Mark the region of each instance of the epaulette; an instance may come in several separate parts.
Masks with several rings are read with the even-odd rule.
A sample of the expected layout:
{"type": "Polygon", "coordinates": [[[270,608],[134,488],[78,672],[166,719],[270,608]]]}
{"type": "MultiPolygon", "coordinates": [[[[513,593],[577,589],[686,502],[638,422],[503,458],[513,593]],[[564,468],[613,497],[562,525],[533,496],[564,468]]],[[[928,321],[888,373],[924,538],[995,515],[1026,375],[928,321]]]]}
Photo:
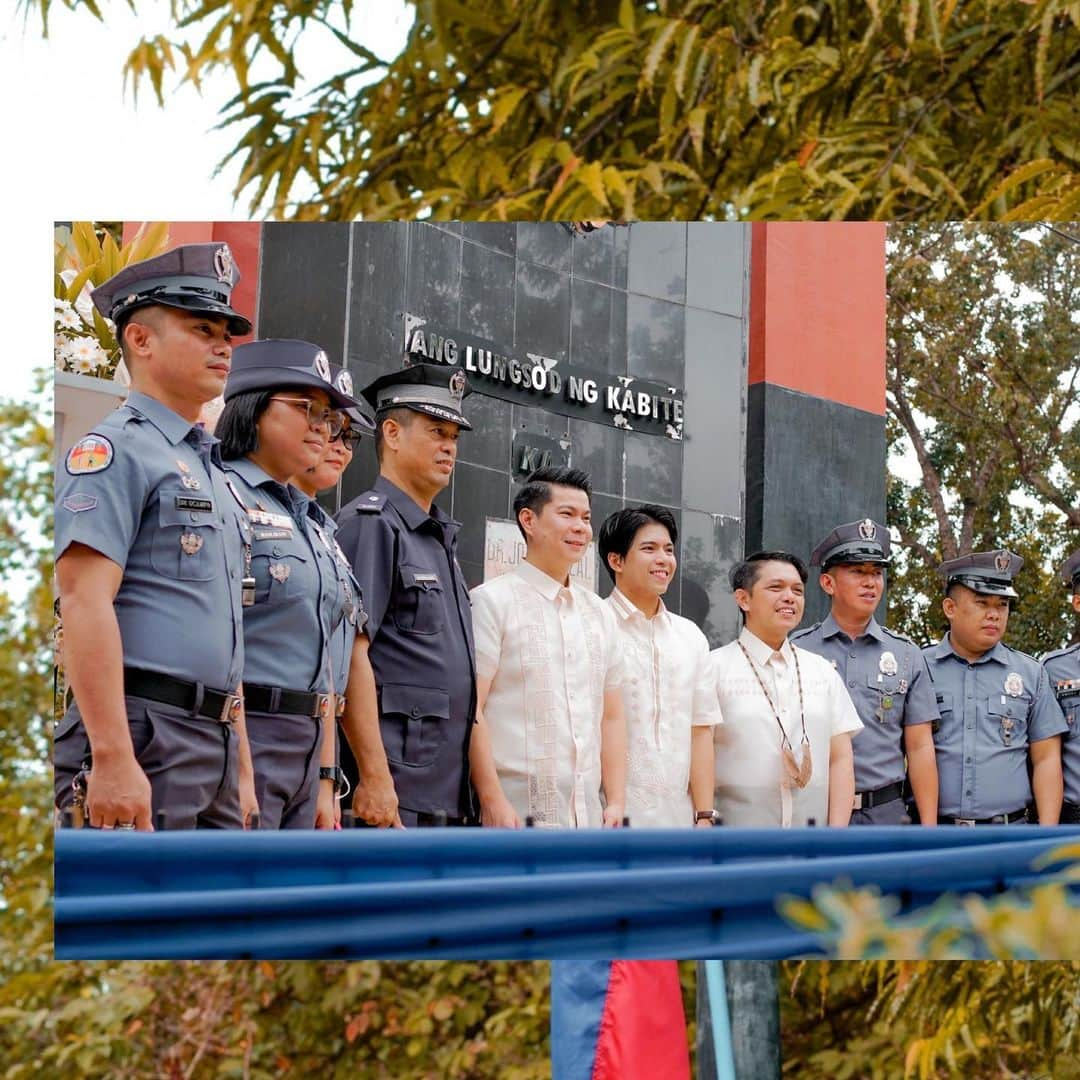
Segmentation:
{"type": "Polygon", "coordinates": [[[1080,649],[1080,641],[1072,645],[1068,646],[1061,649],[1050,651],[1041,655],[1039,659],[1041,664],[1050,660],[1068,656],[1080,649]]]}
{"type": "Polygon", "coordinates": [[[387,495],[374,491],[369,491],[360,496],[355,508],[358,513],[368,512],[370,513],[382,511],[387,499],[387,495]]]}
{"type": "Polygon", "coordinates": [[[801,637],[811,633],[821,627],[822,621],[820,620],[811,626],[804,628],[798,629],[789,635],[789,640],[794,641],[801,637]]]}
{"type": "Polygon", "coordinates": [[[901,632],[896,631],[885,625],[879,624],[880,629],[885,633],[898,640],[915,647],[919,648],[916,642],[909,636],[901,632]]]}

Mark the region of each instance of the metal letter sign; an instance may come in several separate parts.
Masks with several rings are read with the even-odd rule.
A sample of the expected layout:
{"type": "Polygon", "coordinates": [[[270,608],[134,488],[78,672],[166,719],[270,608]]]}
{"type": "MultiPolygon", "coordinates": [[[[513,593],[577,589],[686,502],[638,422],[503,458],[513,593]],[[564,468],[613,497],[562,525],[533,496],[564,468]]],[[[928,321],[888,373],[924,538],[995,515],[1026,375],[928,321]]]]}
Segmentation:
{"type": "Polygon", "coordinates": [[[456,332],[452,336],[442,328],[430,325],[424,317],[405,313],[403,343],[406,364],[421,362],[438,363],[461,367],[475,391],[519,404],[535,405],[551,412],[619,428],[679,440],[683,437],[683,393],[677,388],[629,376],[611,374],[527,352],[521,357],[496,344],[456,332]]]}

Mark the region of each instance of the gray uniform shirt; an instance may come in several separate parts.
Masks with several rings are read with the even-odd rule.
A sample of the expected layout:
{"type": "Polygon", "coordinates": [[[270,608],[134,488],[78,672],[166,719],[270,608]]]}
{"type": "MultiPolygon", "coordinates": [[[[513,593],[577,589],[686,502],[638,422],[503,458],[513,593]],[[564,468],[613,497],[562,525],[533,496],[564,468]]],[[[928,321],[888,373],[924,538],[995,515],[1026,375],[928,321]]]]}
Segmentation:
{"type": "Polygon", "coordinates": [[[1058,702],[1063,711],[1068,727],[1062,746],[1062,758],[1064,778],[1064,798],[1071,803],[1080,805],[1080,644],[1046,654],[1042,662],[1058,702]]]}
{"type": "Polygon", "coordinates": [[[232,690],[240,680],[244,662],[240,581],[243,571],[243,531],[247,528],[227,490],[218,465],[216,439],[154,398],[132,391],[126,403],[103,420],[88,439],[97,439],[102,454],[88,466],[96,471],[70,473],[65,462],[57,479],[55,518],[55,551],[57,559],[74,543],[80,543],[104,555],[123,569],[123,578],[114,602],[126,665],[160,672],[220,690],[232,690]]]}
{"type": "Polygon", "coordinates": [[[338,512],[338,538],[360,585],[368,618],[369,655],[378,690],[381,734],[401,807],[419,813],[445,812],[451,817],[466,817],[471,811],[468,779],[468,747],[475,710],[475,662],[470,601],[455,551],[459,525],[433,506],[430,514],[382,475],[370,491],[360,495],[338,512]]]}
{"type": "Polygon", "coordinates": [[[245,645],[244,681],[299,691],[329,692],[331,681],[328,648],[336,616],[340,616],[342,604],[340,584],[329,537],[308,512],[310,499],[293,487],[277,482],[253,461],[245,458],[224,462],[225,475],[250,519],[252,530],[251,571],[255,581],[255,603],[243,609],[245,645]]]}
{"type": "Polygon", "coordinates": [[[923,650],[937,695],[942,720],[934,737],[939,777],[939,812],[945,816],[979,820],[1022,809],[1032,798],[1028,769],[1028,744],[1065,733],[1067,726],[1052,691],[1049,678],[1037,660],[1000,642],[973,663],[956,654],[948,634],[940,642],[923,650]]]}
{"type": "Polygon", "coordinates": [[[934,691],[921,650],[911,640],[880,625],[872,617],[864,633],[853,641],[839,626],[831,614],[824,621],[790,635],[792,642],[829,660],[844,682],[864,727],[852,737],[856,791],[872,791],[903,779],[905,771],[902,729],[909,725],[939,721],[939,714],[934,691]]]}

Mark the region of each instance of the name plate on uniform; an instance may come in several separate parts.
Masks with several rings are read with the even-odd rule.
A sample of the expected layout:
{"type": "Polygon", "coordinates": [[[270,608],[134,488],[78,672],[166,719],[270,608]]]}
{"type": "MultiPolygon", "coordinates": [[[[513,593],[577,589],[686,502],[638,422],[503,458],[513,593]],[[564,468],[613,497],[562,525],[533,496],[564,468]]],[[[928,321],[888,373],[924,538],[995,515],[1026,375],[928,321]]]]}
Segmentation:
{"type": "Polygon", "coordinates": [[[175,507],[178,509],[199,512],[209,513],[213,511],[213,502],[209,499],[177,495],[175,498],[175,507]]]}
{"type": "MultiPolygon", "coordinates": [[[[524,560],[525,542],[515,521],[487,517],[485,527],[484,568],[484,581],[490,580],[514,569],[524,560]]],[[[581,561],[570,570],[571,581],[595,593],[597,589],[597,559],[595,542],[590,542],[581,561]]]]}
{"type": "Polygon", "coordinates": [[[403,313],[403,352],[410,363],[439,363],[462,369],[475,391],[518,404],[536,406],[555,413],[618,428],[679,440],[683,437],[683,392],[677,388],[629,376],[618,375],[565,362],[523,349],[517,350],[429,323],[423,316],[403,313]]]}

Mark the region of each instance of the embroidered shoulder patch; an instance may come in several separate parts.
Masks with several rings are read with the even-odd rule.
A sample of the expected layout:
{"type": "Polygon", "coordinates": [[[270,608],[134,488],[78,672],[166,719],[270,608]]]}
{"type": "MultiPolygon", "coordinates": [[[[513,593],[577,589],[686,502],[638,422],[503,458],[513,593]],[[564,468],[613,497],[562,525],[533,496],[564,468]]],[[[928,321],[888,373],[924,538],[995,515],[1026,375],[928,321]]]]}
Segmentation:
{"type": "Polygon", "coordinates": [[[66,470],[71,475],[81,475],[102,472],[113,462],[114,452],[111,442],[105,437],[99,434],[91,434],[81,439],[70,448],[65,461],[66,470]]]}

